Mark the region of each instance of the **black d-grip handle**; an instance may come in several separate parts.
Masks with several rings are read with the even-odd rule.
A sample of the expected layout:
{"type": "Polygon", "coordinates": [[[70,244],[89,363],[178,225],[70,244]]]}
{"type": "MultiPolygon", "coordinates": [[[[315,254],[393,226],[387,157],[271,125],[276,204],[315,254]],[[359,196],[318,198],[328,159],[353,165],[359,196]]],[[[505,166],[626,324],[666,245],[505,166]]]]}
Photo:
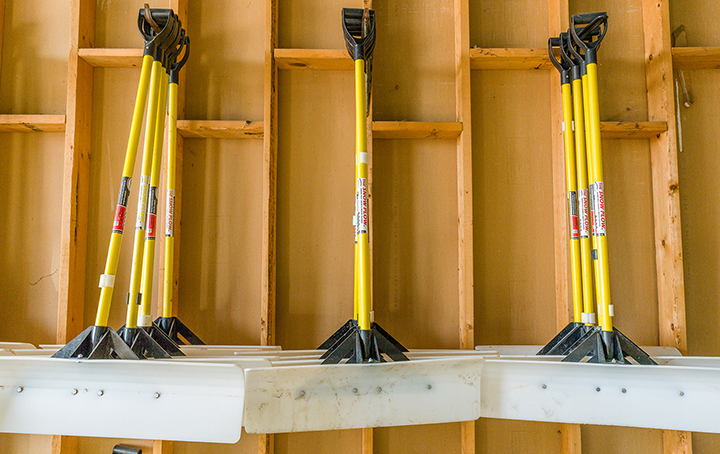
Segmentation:
{"type": "Polygon", "coordinates": [[[175,50],[179,43],[184,31],[182,28],[182,24],[179,17],[175,16],[173,27],[167,37],[158,44],[155,51],[154,59],[161,62],[163,67],[167,69],[168,62],[167,58],[169,53],[175,50]]]}
{"type": "Polygon", "coordinates": [[[360,59],[366,60],[372,57],[375,43],[375,16],[373,10],[368,10],[352,8],[343,8],[342,12],[343,26],[343,31],[347,50],[354,61],[360,59]],[[368,12],[368,17],[363,17],[366,11],[368,12]]]}
{"type": "Polygon", "coordinates": [[[176,38],[165,50],[163,66],[166,70],[166,72],[169,76],[171,70],[172,64],[177,61],[177,57],[183,49],[183,44],[186,34],[186,30],[180,27],[178,36],[176,38]]]}
{"type": "Polygon", "coordinates": [[[567,39],[565,43],[566,47],[569,52],[571,59],[574,65],[584,64],[585,58],[584,60],[584,55],[579,52],[577,47],[574,43],[570,30],[568,28],[568,32],[566,33],[567,39]]]}
{"type": "Polygon", "coordinates": [[[161,29],[158,33],[146,19],[145,14],[145,8],[140,8],[138,16],[138,28],[145,41],[144,55],[154,55],[158,45],[168,37],[174,28],[174,23],[177,18],[172,9],[154,9],[150,10],[150,15],[153,20],[161,29]]]}
{"type": "Polygon", "coordinates": [[[557,69],[561,76],[561,84],[570,83],[570,76],[571,64],[569,60],[565,58],[562,48],[562,35],[561,37],[549,38],[548,43],[548,52],[550,60],[554,67],[557,69]],[[561,48],[561,55],[560,59],[557,58],[553,50],[555,48],[561,48]]]}
{"type": "Polygon", "coordinates": [[[179,73],[180,71],[187,61],[189,56],[189,46],[190,40],[188,36],[183,36],[179,46],[175,52],[169,56],[169,83],[179,84],[179,73]],[[183,48],[184,49],[184,53],[182,58],[178,61],[176,61],[177,57],[183,48]]]}
{"type": "Polygon", "coordinates": [[[589,13],[574,15],[571,18],[571,26],[570,31],[574,41],[584,52],[584,59],[586,64],[597,63],[597,52],[604,37],[607,32],[608,20],[608,16],[606,12],[599,12],[597,13],[589,13]],[[577,25],[586,25],[578,31],[577,25]]]}
{"type": "Polygon", "coordinates": [[[581,79],[583,73],[586,73],[586,67],[583,56],[577,51],[576,47],[573,43],[573,41],[569,31],[561,34],[560,40],[561,42],[561,51],[563,58],[567,61],[570,66],[571,80],[577,80],[581,79]]]}
{"type": "Polygon", "coordinates": [[[607,12],[599,12],[597,13],[585,13],[573,15],[572,18],[575,25],[584,25],[589,24],[600,17],[604,16],[607,20],[607,12]]]}

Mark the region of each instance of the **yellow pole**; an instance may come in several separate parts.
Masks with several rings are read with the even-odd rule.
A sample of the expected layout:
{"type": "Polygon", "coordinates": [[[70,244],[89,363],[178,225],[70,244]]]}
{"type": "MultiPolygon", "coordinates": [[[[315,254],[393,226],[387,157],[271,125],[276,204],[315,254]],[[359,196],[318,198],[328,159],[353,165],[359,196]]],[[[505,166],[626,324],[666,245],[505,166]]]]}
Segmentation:
{"type": "Polygon", "coordinates": [[[577,182],[576,165],[576,155],[571,128],[573,124],[573,110],[571,83],[563,83],[561,87],[563,111],[563,129],[565,153],[566,182],[568,197],[568,216],[570,231],[570,239],[571,273],[574,317],[576,323],[582,322],[583,303],[582,280],[580,262],[580,234],[578,220],[577,182]]]}
{"type": "Polygon", "coordinates": [[[578,187],[579,232],[581,273],[582,279],[583,309],[586,319],[582,321],[589,326],[593,324],[594,312],[593,287],[593,273],[591,265],[591,256],[592,242],[590,235],[587,155],[586,144],[586,131],[584,119],[583,86],[581,78],[574,78],[572,83],[573,106],[575,126],[575,143],[576,147],[578,187]]]}
{"type": "Polygon", "coordinates": [[[169,113],[167,171],[166,219],[165,226],[165,268],[163,294],[163,317],[168,318],[173,316],[173,302],[172,298],[173,294],[174,238],[174,218],[177,140],[177,118],[178,84],[174,83],[169,83],[169,96],[168,109],[169,113]]]}
{"type": "Polygon", "coordinates": [[[361,59],[354,60],[355,71],[356,119],[356,224],[356,239],[358,252],[355,269],[355,283],[358,295],[357,300],[358,323],[360,330],[371,330],[370,311],[371,303],[370,284],[369,225],[368,192],[369,155],[367,151],[367,137],[365,75],[365,61],[361,59]]]}
{"type": "Polygon", "coordinates": [[[121,187],[119,193],[117,205],[104,273],[101,277],[100,284],[101,290],[95,322],[95,326],[108,326],[109,313],[121,246],[128,200],[137,153],[140,133],[142,127],[143,113],[151,79],[151,68],[153,64],[153,57],[146,54],[143,59],[138,91],[136,98],[125,160],[123,170],[121,187]]]}
{"type": "Polygon", "coordinates": [[[587,67],[587,76],[583,77],[583,82],[587,81],[588,85],[586,103],[588,115],[586,119],[590,139],[588,143],[588,162],[591,178],[591,195],[593,199],[592,210],[592,232],[595,240],[596,260],[596,286],[598,306],[598,323],[603,331],[613,331],[611,311],[611,304],[609,278],[608,255],[606,230],[605,206],[599,112],[597,67],[597,63],[589,63],[587,67]]]}
{"type": "Polygon", "coordinates": [[[141,173],[141,186],[139,196],[136,225],[128,300],[126,323],[127,328],[137,328],[137,316],[140,303],[139,299],[141,279],[143,248],[145,237],[147,199],[149,190],[152,159],[152,152],[154,145],[155,129],[162,76],[164,72],[160,61],[154,61],[152,71],[146,124],[142,168],[141,173]]]}
{"type": "Polygon", "coordinates": [[[154,267],[157,220],[158,193],[160,177],[166,107],[169,76],[167,72],[163,71],[157,110],[151,171],[151,179],[147,205],[147,226],[143,256],[141,286],[142,290],[140,314],[138,318],[138,326],[147,327],[152,325],[151,313],[152,309],[151,305],[154,267]]]}
{"type": "Polygon", "coordinates": [[[583,98],[583,110],[585,122],[586,156],[587,154],[588,192],[589,210],[591,237],[591,266],[593,271],[594,281],[594,291],[597,304],[598,315],[601,310],[599,300],[599,279],[598,261],[593,258],[597,252],[597,238],[594,233],[593,218],[595,200],[593,196],[593,188],[590,183],[595,181],[595,177],[593,171],[590,161],[592,152],[591,148],[590,125],[589,120],[590,116],[588,106],[588,101],[589,97],[588,92],[589,84],[586,69],[584,74],[582,74],[581,79],[583,98]]]}

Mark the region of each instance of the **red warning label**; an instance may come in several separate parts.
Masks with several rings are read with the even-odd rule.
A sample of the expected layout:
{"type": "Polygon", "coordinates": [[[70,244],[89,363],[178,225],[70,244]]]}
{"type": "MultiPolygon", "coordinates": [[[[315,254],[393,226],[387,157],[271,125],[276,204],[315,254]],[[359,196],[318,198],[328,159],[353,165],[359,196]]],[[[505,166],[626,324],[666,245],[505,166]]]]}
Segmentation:
{"type": "Polygon", "coordinates": [[[116,211],[113,224],[113,233],[123,234],[126,215],[126,208],[129,197],[131,184],[131,177],[123,177],[122,179],[117,202],[116,211]]]}
{"type": "Polygon", "coordinates": [[[154,214],[148,214],[147,224],[146,239],[155,240],[156,238],[156,220],[157,216],[154,214]]]}
{"type": "Polygon", "coordinates": [[[126,211],[126,207],[117,204],[116,211],[113,226],[113,233],[118,233],[122,234],[124,231],[124,226],[126,211]]]}
{"type": "Polygon", "coordinates": [[[148,197],[147,206],[147,222],[146,239],[155,240],[156,235],[157,193],[157,187],[151,186],[148,197]]]}

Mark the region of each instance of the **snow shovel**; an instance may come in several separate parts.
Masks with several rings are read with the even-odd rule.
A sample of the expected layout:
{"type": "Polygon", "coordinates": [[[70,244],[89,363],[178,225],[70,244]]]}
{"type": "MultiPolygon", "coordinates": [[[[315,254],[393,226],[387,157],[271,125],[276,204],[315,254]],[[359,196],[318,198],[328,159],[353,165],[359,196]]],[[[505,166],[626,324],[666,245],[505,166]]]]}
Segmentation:
{"type": "MultiPolygon", "coordinates": [[[[127,313],[126,324],[117,332],[138,357],[168,358],[171,350],[175,355],[182,355],[178,347],[168,339],[157,341],[145,330],[138,326],[138,313],[141,308],[145,281],[152,285],[152,274],[151,261],[144,260],[147,256],[154,261],[154,248],[150,249],[150,244],[154,245],[154,240],[147,241],[148,202],[150,197],[151,188],[152,166],[161,158],[164,128],[163,127],[167,94],[168,78],[166,69],[167,63],[167,56],[177,48],[181,34],[181,22],[176,18],[173,29],[163,43],[155,49],[153,67],[153,73],[156,77],[151,79],[151,90],[149,100],[141,175],[141,186],[139,195],[130,282],[127,300],[127,313]],[[149,264],[149,268],[142,267],[144,263],[149,264]]],[[[151,17],[147,5],[143,11],[146,19],[151,17]]],[[[149,327],[151,318],[148,316],[141,318],[149,327]]],[[[154,199],[151,204],[157,205],[154,199]]]]}
{"type": "MultiPolygon", "coordinates": [[[[165,234],[166,238],[165,247],[165,269],[163,291],[163,314],[154,321],[153,325],[177,344],[189,343],[195,345],[205,345],[182,321],[173,315],[172,286],[173,280],[174,230],[175,186],[176,170],[177,136],[177,111],[179,72],[188,60],[189,54],[189,38],[185,35],[177,51],[171,55],[168,68],[169,72],[169,100],[168,107],[169,115],[168,138],[167,176],[166,213],[165,234]],[[177,58],[183,48],[185,55],[177,62],[177,58]]],[[[143,313],[150,313],[149,302],[147,306],[143,303],[143,313]]]]}
{"type": "Polygon", "coordinates": [[[591,247],[589,229],[587,168],[586,160],[584,114],[582,110],[582,98],[581,73],[579,62],[573,60],[569,48],[572,44],[568,33],[562,33],[559,38],[549,38],[548,49],[551,61],[560,73],[562,96],[566,178],[568,194],[568,217],[571,242],[571,273],[574,319],[536,354],[541,355],[564,355],[587,331],[595,322],[595,315],[593,305],[592,274],[590,258],[591,247]],[[561,60],[556,59],[553,48],[560,48],[561,60]]]}
{"type": "Polygon", "coordinates": [[[343,8],[342,15],[343,31],[347,50],[354,61],[355,75],[356,119],[356,184],[354,224],[355,228],[354,316],[318,348],[328,348],[327,352],[322,356],[325,364],[335,364],[347,358],[350,363],[384,362],[383,353],[395,361],[406,361],[407,357],[403,353],[406,349],[377,324],[371,320],[371,292],[370,277],[368,184],[369,166],[369,154],[367,150],[367,118],[370,93],[370,68],[365,64],[372,59],[375,42],[375,15],[373,10],[343,8]]]}
{"type": "Polygon", "coordinates": [[[583,62],[581,66],[585,117],[587,133],[588,168],[590,199],[590,214],[594,249],[591,253],[595,272],[595,290],[597,299],[598,319],[598,326],[591,329],[573,346],[563,361],[578,362],[588,358],[590,362],[606,363],[611,362],[628,364],[631,357],[636,363],[649,365],[655,363],[646,353],[613,326],[612,320],[613,312],[610,295],[608,253],[606,231],[605,205],[600,131],[597,53],[601,43],[606,34],[608,17],[605,12],[572,15],[570,33],[574,43],[580,49],[583,62]],[[578,29],[577,24],[586,26],[578,29]]]}
{"type": "Polygon", "coordinates": [[[144,53],[139,85],[135,104],[117,204],[107,258],[104,272],[101,276],[99,284],[101,291],[95,323],[86,329],[52,356],[56,358],[78,358],[101,359],[105,358],[138,359],[138,357],[115,331],[107,325],[125,224],[126,212],[136,158],[146,100],[149,91],[151,100],[148,116],[154,118],[157,107],[157,89],[160,66],[153,57],[157,50],[167,39],[176,26],[176,17],[170,9],[152,10],[151,17],[160,30],[156,31],[148,23],[144,10],[139,11],[138,26],[145,39],[144,53]]]}

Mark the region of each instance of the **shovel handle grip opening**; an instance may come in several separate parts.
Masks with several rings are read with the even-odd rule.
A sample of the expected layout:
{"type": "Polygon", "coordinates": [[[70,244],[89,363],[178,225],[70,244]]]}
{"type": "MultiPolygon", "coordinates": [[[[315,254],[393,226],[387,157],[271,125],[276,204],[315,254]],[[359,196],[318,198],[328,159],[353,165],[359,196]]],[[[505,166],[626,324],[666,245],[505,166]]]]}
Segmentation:
{"type": "Polygon", "coordinates": [[[561,76],[561,84],[570,83],[570,78],[569,76],[571,68],[570,60],[566,59],[562,51],[562,46],[563,42],[562,37],[549,38],[548,43],[548,52],[550,60],[554,67],[557,69],[561,76]],[[556,48],[561,48],[561,54],[560,58],[556,57],[554,50],[556,48]]]}
{"type": "Polygon", "coordinates": [[[369,10],[354,8],[343,8],[342,12],[343,32],[347,49],[351,57],[355,60],[361,59],[366,60],[372,57],[375,43],[375,15],[373,10],[369,10]]]}
{"type": "Polygon", "coordinates": [[[584,58],[586,64],[597,63],[597,51],[607,32],[608,20],[608,16],[606,12],[578,14],[571,17],[571,26],[570,31],[574,42],[583,50],[584,58]],[[586,25],[578,29],[577,25],[586,25]]]}
{"type": "Polygon", "coordinates": [[[170,56],[169,73],[169,83],[178,84],[179,80],[179,73],[182,68],[186,63],[189,57],[189,46],[190,40],[188,36],[184,36],[180,44],[176,51],[170,56]],[[184,53],[182,58],[177,62],[177,57],[184,48],[184,53]]]}
{"type": "Polygon", "coordinates": [[[583,54],[580,53],[580,49],[578,47],[574,42],[572,35],[568,28],[568,38],[566,42],[567,50],[568,50],[574,65],[580,65],[584,64],[585,59],[583,54]]]}
{"type": "Polygon", "coordinates": [[[155,49],[172,31],[174,22],[177,18],[172,9],[150,9],[149,13],[155,24],[148,22],[146,18],[146,12],[145,8],[140,8],[137,21],[138,29],[143,37],[145,44],[144,55],[154,55],[155,49]],[[152,26],[156,25],[162,29],[158,33],[152,26]]]}
{"type": "Polygon", "coordinates": [[[560,47],[563,58],[567,60],[570,66],[571,78],[572,80],[581,79],[583,71],[587,72],[584,62],[584,57],[577,51],[576,47],[573,43],[573,41],[569,31],[561,34],[561,47],[560,47]]]}
{"type": "Polygon", "coordinates": [[[176,15],[175,19],[169,34],[156,46],[154,57],[155,60],[161,62],[162,66],[167,69],[169,53],[173,51],[178,46],[184,30],[181,22],[176,15]]]}

